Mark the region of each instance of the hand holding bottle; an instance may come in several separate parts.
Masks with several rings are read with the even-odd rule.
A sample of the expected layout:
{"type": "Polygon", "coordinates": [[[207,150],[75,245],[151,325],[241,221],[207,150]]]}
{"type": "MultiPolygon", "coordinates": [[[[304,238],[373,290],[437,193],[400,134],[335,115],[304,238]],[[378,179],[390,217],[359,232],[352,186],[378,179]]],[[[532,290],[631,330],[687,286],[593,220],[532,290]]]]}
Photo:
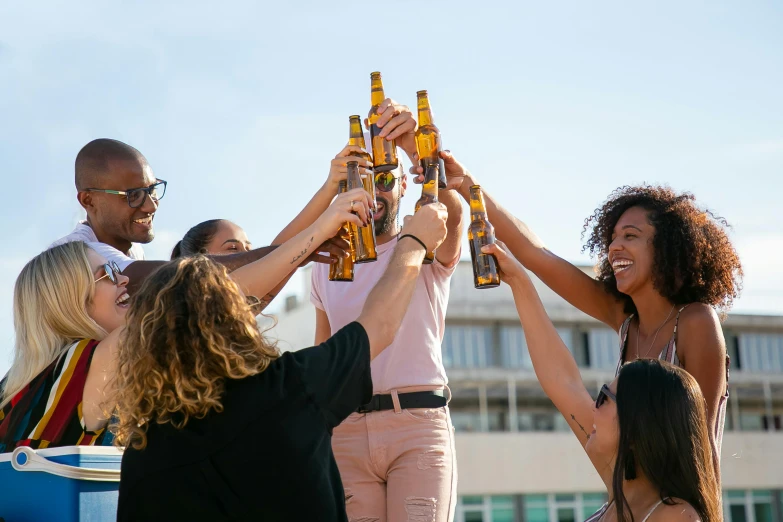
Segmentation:
{"type": "Polygon", "coordinates": [[[510,285],[518,281],[529,280],[529,277],[521,263],[511,254],[506,246],[503,242],[496,240],[493,244],[484,245],[481,249],[481,254],[493,255],[497,261],[501,279],[510,285]]]}
{"type": "Polygon", "coordinates": [[[314,224],[315,229],[323,235],[322,240],[325,240],[334,236],[344,223],[348,222],[360,227],[364,226],[370,220],[371,214],[371,209],[374,203],[367,192],[362,188],[358,188],[338,195],[326,211],[318,218],[314,224]]]}
{"type": "Polygon", "coordinates": [[[372,169],[372,165],[366,158],[370,156],[361,147],[349,144],[344,147],[335,157],[331,162],[327,183],[332,191],[336,194],[338,191],[339,181],[347,179],[347,163],[350,161],[356,161],[359,166],[359,171],[362,176],[372,176],[372,172],[368,169],[372,169]]]}
{"type": "MultiPolygon", "coordinates": [[[[475,183],[471,178],[471,174],[466,167],[456,160],[449,150],[440,151],[440,156],[444,161],[447,184],[446,190],[456,190],[461,193],[464,187],[465,190],[475,183]],[[465,178],[469,180],[465,184],[465,178]]],[[[409,171],[415,184],[422,184],[424,180],[424,170],[419,164],[419,159],[416,153],[414,164],[409,171]]]]}
{"type": "Polygon", "coordinates": [[[434,251],[446,238],[447,232],[446,221],[448,217],[446,206],[438,202],[423,206],[414,216],[406,216],[404,219],[404,224],[399,236],[401,238],[406,234],[411,235],[417,238],[427,246],[427,252],[434,251]]]}

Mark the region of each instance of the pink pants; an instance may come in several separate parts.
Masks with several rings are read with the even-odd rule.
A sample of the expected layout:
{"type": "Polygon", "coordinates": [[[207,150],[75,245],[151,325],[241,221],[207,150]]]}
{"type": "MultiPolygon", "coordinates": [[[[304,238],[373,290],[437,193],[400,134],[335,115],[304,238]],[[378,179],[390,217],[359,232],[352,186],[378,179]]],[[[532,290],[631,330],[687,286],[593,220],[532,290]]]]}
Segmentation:
{"type": "Polygon", "coordinates": [[[347,514],[350,522],[449,522],[453,519],[456,500],[457,469],[454,442],[454,433],[447,407],[428,409],[400,409],[397,394],[414,390],[391,390],[395,409],[364,414],[355,413],[350,416],[333,431],[332,445],[345,490],[347,514]]]}

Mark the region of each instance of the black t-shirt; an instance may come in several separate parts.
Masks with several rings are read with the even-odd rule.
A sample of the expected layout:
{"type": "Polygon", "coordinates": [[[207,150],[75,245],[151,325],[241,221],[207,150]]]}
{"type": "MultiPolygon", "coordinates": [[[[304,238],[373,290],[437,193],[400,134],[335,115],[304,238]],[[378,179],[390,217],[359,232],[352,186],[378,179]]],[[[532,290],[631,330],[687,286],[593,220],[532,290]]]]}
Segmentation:
{"type": "Polygon", "coordinates": [[[360,406],[370,401],[372,393],[369,340],[363,327],[355,322],[343,328],[322,345],[284,354],[260,374],[240,380],[227,380],[222,403],[225,409],[220,413],[212,412],[203,419],[191,419],[183,429],[177,430],[170,424],[149,426],[147,447],[141,451],[128,448],[123,455],[117,521],[287,521],[347,521],[343,488],[331,446],[331,430],[360,406]]]}

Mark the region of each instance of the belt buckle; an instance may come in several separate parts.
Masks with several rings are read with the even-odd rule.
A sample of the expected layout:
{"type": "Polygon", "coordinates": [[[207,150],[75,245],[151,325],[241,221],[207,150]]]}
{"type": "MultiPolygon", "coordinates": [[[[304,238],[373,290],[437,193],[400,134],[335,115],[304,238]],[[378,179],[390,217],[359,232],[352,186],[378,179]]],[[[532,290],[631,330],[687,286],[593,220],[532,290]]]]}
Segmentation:
{"type": "Polygon", "coordinates": [[[373,395],[370,402],[360,406],[357,410],[358,413],[369,413],[375,411],[380,411],[380,395],[373,395]]]}

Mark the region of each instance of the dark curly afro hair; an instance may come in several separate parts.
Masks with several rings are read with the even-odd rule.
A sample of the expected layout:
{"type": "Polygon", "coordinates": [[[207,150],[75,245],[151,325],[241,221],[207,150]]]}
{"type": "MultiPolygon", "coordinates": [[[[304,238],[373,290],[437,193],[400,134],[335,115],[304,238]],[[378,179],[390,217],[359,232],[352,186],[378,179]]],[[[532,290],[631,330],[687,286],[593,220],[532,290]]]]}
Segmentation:
{"type": "Polygon", "coordinates": [[[582,250],[597,258],[597,279],[603,283],[605,290],[625,302],[625,312],[636,313],[636,307],[630,297],[618,291],[615,276],[607,257],[614,228],[624,212],[633,207],[640,207],[648,211],[648,222],[656,228],[653,243],[653,284],[657,291],[675,304],[699,302],[713,306],[722,316],[726,313],[741,290],[743,271],[738,255],[730,241],[726,230],[729,226],[726,220],[705,209],[698,208],[692,193],[678,194],[668,187],[643,185],[621,187],[612,192],[604,204],[585,220],[582,238],[591,226],[592,231],[582,250]]]}

